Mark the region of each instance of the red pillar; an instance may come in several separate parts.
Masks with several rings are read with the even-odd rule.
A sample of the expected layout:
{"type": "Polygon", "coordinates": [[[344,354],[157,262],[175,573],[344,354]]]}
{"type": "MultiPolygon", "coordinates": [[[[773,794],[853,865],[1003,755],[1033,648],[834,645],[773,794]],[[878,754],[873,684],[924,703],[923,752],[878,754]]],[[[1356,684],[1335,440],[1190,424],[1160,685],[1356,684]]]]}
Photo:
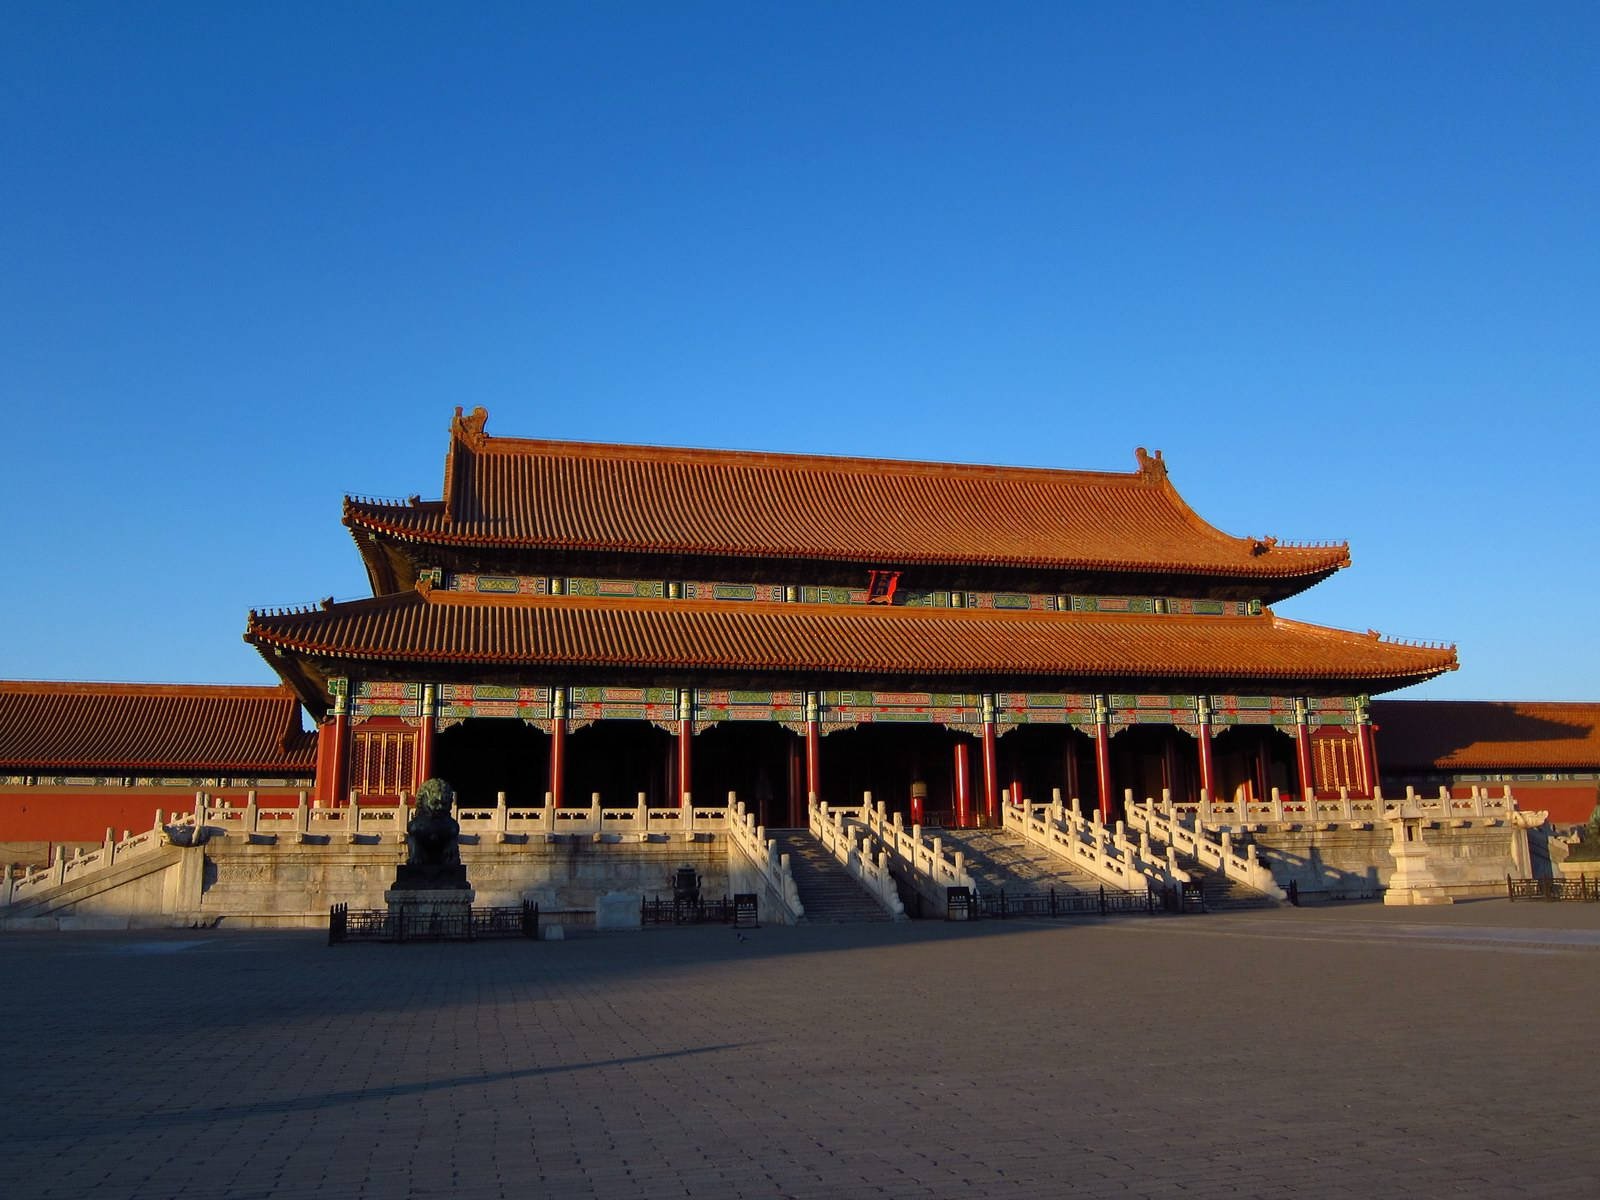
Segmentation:
{"type": "Polygon", "coordinates": [[[1254,781],[1257,792],[1256,799],[1263,801],[1270,798],[1270,770],[1269,743],[1266,737],[1262,737],[1257,742],[1254,758],[1254,781]]]}
{"type": "Polygon", "coordinates": [[[679,806],[683,807],[692,801],[692,766],[691,741],[693,732],[692,723],[692,696],[689,689],[680,689],[679,700],[679,716],[677,740],[677,759],[679,794],[678,798],[679,806]]]}
{"type": "Polygon", "coordinates": [[[1110,823],[1112,808],[1112,779],[1109,746],[1109,707],[1102,699],[1097,701],[1095,733],[1096,769],[1099,794],[1099,811],[1104,822],[1110,823]]]}
{"type": "Polygon", "coordinates": [[[963,736],[954,747],[956,826],[964,829],[970,825],[971,790],[969,748],[968,743],[963,736]]]}
{"type": "Polygon", "coordinates": [[[1064,755],[1065,797],[1066,802],[1079,798],[1080,785],[1079,774],[1079,755],[1074,726],[1065,726],[1067,733],[1067,747],[1064,755]]]}
{"type": "Polygon", "coordinates": [[[421,716],[418,731],[414,771],[413,792],[424,782],[432,777],[434,754],[436,703],[435,684],[425,684],[422,691],[421,716]]]}
{"type": "Polygon", "coordinates": [[[1309,717],[1305,701],[1296,700],[1296,739],[1297,769],[1299,776],[1299,788],[1301,796],[1315,796],[1315,783],[1311,751],[1309,717]]]}
{"type": "Polygon", "coordinates": [[[985,695],[983,699],[983,714],[982,737],[985,821],[992,826],[1001,824],[997,753],[997,733],[994,717],[994,703],[992,697],[985,695]]]}
{"type": "Polygon", "coordinates": [[[1197,731],[1200,784],[1209,802],[1216,803],[1214,768],[1211,738],[1212,734],[1209,705],[1203,703],[1200,712],[1200,720],[1197,731]]]}
{"type": "MultiPolygon", "coordinates": [[[[820,699],[815,692],[807,694],[806,707],[805,756],[807,802],[814,798],[820,800],[821,781],[820,772],[820,699]]],[[[799,824],[803,826],[806,822],[803,815],[799,824]]]]}
{"type": "Polygon", "coordinates": [[[335,695],[332,723],[332,742],[330,753],[328,788],[323,800],[327,807],[341,807],[348,803],[351,736],[347,694],[349,686],[348,681],[336,681],[344,690],[335,695]]]}
{"type": "Polygon", "coordinates": [[[1366,788],[1368,796],[1374,795],[1379,784],[1379,769],[1376,745],[1376,737],[1379,727],[1371,723],[1369,716],[1363,710],[1363,719],[1358,726],[1358,735],[1363,771],[1366,777],[1366,788]]]}
{"type": "Polygon", "coordinates": [[[1187,799],[1187,797],[1179,795],[1177,785],[1180,773],[1177,757],[1176,730],[1169,730],[1163,747],[1162,759],[1163,786],[1169,798],[1175,802],[1187,799]]]}
{"type": "Polygon", "coordinates": [[[553,714],[549,760],[549,784],[550,802],[553,807],[560,808],[563,800],[565,780],[566,720],[566,688],[555,688],[553,698],[553,714]]]}

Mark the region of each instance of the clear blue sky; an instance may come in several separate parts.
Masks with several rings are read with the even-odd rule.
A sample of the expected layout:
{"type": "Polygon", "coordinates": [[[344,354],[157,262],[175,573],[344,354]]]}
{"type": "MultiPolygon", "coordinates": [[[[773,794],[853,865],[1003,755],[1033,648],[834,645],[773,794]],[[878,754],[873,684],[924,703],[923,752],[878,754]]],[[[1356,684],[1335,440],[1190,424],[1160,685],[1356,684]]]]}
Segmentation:
{"type": "Polygon", "coordinates": [[[1351,540],[1355,566],[1277,610],[1302,620],[1459,643],[1463,670],[1407,695],[1598,699],[1595,412],[1600,369],[1600,7],[1592,3],[1284,4],[994,3],[93,4],[10,0],[0,17],[0,378],[6,449],[0,527],[11,585],[0,591],[0,676],[268,683],[272,673],[240,639],[248,607],[362,595],[366,580],[338,512],[343,492],[438,496],[452,408],[485,404],[499,434],[1131,470],[1135,445],[1164,449],[1176,484],[1203,515],[1230,533],[1351,540]]]}

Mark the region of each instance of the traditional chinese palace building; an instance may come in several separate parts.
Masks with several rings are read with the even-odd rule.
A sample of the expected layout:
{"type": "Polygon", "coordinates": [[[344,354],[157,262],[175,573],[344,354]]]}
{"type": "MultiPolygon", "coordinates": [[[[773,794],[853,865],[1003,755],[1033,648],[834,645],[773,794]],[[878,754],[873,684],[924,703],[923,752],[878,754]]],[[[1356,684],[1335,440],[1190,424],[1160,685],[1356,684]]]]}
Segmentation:
{"type": "Polygon", "coordinates": [[[769,826],[804,825],[806,798],[855,799],[865,790],[912,818],[958,826],[996,821],[1003,790],[1046,799],[1054,788],[1114,815],[1122,795],[1266,794],[1272,788],[1370,794],[1379,773],[1368,697],[1455,669],[1454,647],[1407,644],[1285,619],[1271,607],[1349,565],[1348,547],[1226,536],[1191,510],[1171,483],[1161,456],[1139,451],[1136,471],[1105,473],[526,440],[489,435],[483,408],[453,419],[439,500],[346,498],[343,514],[371,578],[370,599],[250,613],[246,635],[316,721],[315,790],[321,805],[394,800],[431,775],[448,779],[468,802],[586,804],[597,792],[605,803],[674,804],[736,792],[769,826]]]}

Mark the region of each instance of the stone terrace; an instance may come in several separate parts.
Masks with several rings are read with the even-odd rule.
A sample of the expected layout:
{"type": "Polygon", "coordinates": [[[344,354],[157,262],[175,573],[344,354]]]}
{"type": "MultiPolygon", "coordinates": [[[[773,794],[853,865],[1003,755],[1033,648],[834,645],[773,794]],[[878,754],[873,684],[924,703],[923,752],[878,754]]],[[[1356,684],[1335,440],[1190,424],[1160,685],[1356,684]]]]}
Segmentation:
{"type": "Polygon", "coordinates": [[[1556,1070],[1561,1048],[1599,1045],[1600,906],[1481,902],[1420,911],[1358,906],[1084,923],[894,924],[835,927],[669,929],[541,943],[325,947],[309,932],[9,935],[0,938],[6,981],[0,1012],[7,1033],[0,1178],[10,1196],[181,1197],[673,1197],[1596,1195],[1600,1158],[1588,1073],[1556,1070]]]}

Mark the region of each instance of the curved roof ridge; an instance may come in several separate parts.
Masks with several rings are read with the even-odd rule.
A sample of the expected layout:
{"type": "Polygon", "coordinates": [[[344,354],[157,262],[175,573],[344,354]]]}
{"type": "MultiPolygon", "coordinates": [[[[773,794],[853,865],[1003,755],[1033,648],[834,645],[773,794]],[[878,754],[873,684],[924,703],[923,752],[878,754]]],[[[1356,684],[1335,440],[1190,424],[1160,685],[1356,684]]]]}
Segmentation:
{"type": "Polygon", "coordinates": [[[935,566],[1196,575],[1244,581],[1280,581],[1267,598],[1302,588],[1350,563],[1347,543],[1297,547],[1270,538],[1235,537],[1200,518],[1173,486],[1161,455],[1136,449],[1137,469],[1121,472],[493,437],[484,431],[488,413],[479,408],[452,421],[443,500],[396,503],[347,495],[343,522],[401,542],[529,549],[935,566]]]}

